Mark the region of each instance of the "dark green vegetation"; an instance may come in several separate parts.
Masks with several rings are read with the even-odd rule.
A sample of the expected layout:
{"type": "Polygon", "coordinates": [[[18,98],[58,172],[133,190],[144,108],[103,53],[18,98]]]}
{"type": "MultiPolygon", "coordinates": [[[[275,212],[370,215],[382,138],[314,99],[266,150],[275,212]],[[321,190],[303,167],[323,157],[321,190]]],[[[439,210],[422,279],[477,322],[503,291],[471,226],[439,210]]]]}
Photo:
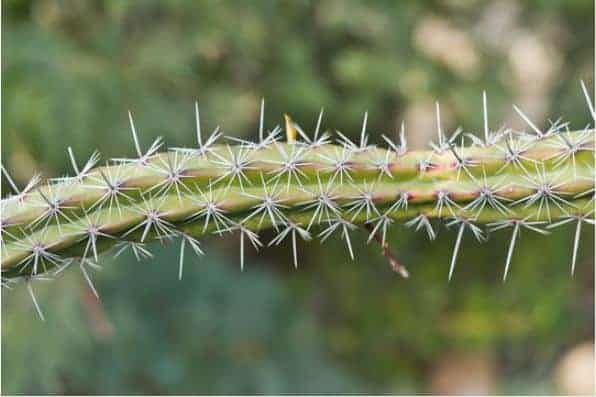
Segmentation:
{"type": "MultiPolygon", "coordinates": [[[[2,381],[5,393],[142,393],[350,392],[430,391],[435,365],[450,353],[479,355],[499,368],[496,392],[554,391],[550,373],[563,350],[593,336],[593,233],[585,227],[575,277],[569,276],[573,229],[572,224],[546,237],[525,232],[518,243],[507,283],[500,282],[510,233],[491,234],[490,247],[465,236],[454,280],[445,282],[456,231],[440,230],[436,241],[398,226],[388,238],[413,277],[404,281],[393,273],[376,245],[366,245],[367,233],[353,234],[356,260],[351,262],[341,239],[299,245],[300,268],[292,268],[289,244],[260,251],[258,258],[250,249],[244,273],[239,271],[237,239],[208,239],[202,244],[208,255],[196,260],[189,255],[182,282],[177,280],[177,245],[161,249],[155,259],[137,263],[131,254],[101,261],[104,271],[92,274],[102,299],[97,305],[80,274],[72,269],[65,278],[33,284],[48,321],[41,324],[23,287],[3,292],[2,381]]],[[[439,100],[445,113],[443,130],[451,132],[461,123],[467,130],[482,130],[481,91],[488,90],[491,129],[511,120],[510,104],[514,102],[534,110],[535,122],[548,128],[547,118],[562,115],[580,129],[590,121],[579,87],[579,78],[592,82],[593,10],[589,1],[536,2],[526,9],[514,3],[502,7],[512,26],[488,23],[500,12],[472,2],[375,2],[263,2],[256,6],[234,2],[3,2],[3,163],[22,186],[36,170],[50,176],[70,172],[65,149],[69,144],[81,159],[98,148],[106,158],[133,154],[125,110],[132,109],[144,148],[159,134],[172,146],[194,145],[193,100],[199,99],[206,129],[220,125],[228,135],[255,138],[260,96],[266,97],[267,128],[282,123],[282,112],[288,111],[300,125],[313,125],[321,105],[327,109],[323,125],[336,127],[356,140],[363,112],[368,109],[371,140],[381,144],[380,132],[391,133],[405,117],[411,144],[420,147],[434,137],[433,100],[439,100]],[[460,37],[460,41],[441,44],[438,37],[460,37]],[[445,35],[445,28],[461,33],[445,35]]]]}

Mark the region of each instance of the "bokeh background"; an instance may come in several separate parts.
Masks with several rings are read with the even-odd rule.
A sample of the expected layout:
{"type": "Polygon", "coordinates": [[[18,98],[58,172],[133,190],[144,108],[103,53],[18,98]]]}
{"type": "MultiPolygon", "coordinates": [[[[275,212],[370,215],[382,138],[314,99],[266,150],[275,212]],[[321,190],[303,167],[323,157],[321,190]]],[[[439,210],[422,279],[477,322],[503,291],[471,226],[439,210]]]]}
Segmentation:
{"type": "MultiPolygon", "coordinates": [[[[466,238],[453,281],[447,283],[447,272],[455,233],[443,229],[432,244],[425,236],[398,226],[391,234],[391,243],[413,275],[408,281],[398,278],[375,246],[366,244],[366,233],[355,233],[356,260],[351,262],[342,242],[299,244],[300,268],[292,268],[289,245],[250,254],[244,273],[239,270],[238,237],[203,239],[206,256],[186,262],[183,281],[177,279],[177,246],[155,249],[155,259],[137,262],[132,255],[101,258],[102,271],[92,275],[101,296],[99,303],[91,294],[80,273],[74,270],[52,281],[35,283],[34,287],[48,321],[41,323],[23,285],[2,293],[2,393],[40,393],[372,393],[589,393],[593,385],[594,285],[594,233],[585,227],[575,277],[570,276],[572,225],[545,237],[524,232],[516,250],[507,283],[501,281],[509,234],[496,232],[484,246],[466,238]]],[[[591,0],[480,1],[470,0],[415,1],[80,1],[2,1],[2,162],[21,186],[38,170],[48,177],[70,172],[65,150],[69,144],[81,160],[97,148],[106,158],[134,154],[126,113],[131,108],[144,146],[160,134],[171,146],[194,145],[193,100],[200,100],[204,129],[219,125],[231,136],[255,138],[260,98],[266,99],[266,126],[281,124],[284,111],[310,131],[320,108],[325,107],[324,127],[356,136],[366,109],[373,142],[381,143],[380,133],[393,133],[405,119],[410,144],[421,149],[435,136],[434,100],[440,100],[445,131],[482,129],[481,92],[488,92],[490,127],[523,127],[510,104],[518,104],[542,127],[562,115],[580,129],[590,122],[578,81],[594,82],[594,6],[591,0]]]]}

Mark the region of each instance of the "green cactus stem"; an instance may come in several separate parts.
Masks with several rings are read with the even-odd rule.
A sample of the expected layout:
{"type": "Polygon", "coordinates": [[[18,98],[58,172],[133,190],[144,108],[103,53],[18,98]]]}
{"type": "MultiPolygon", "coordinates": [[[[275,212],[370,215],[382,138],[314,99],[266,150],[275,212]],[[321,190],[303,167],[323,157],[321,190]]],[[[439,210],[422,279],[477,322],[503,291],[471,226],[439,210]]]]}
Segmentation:
{"type": "Polygon", "coordinates": [[[368,144],[365,119],[359,144],[354,143],[341,134],[338,143],[332,144],[328,134],[319,135],[320,117],[312,140],[287,116],[286,121],[287,143],[278,139],[281,129],[277,128],[265,135],[261,124],[258,143],[237,140],[234,145],[217,143],[221,135],[217,129],[206,141],[201,135],[197,109],[197,148],[173,148],[160,154],[161,140],[157,139],[146,153],[142,152],[130,117],[137,157],[129,159],[113,159],[104,166],[96,166],[100,157],[96,152],[81,169],[69,147],[69,154],[76,176],[49,180],[40,185],[36,179],[20,192],[3,169],[16,194],[1,200],[1,265],[3,283],[57,273],[73,263],[94,266],[100,253],[114,248],[120,250],[130,246],[137,255],[148,254],[144,244],[153,240],[167,241],[176,239],[181,242],[180,275],[186,246],[198,254],[202,253],[198,239],[207,234],[239,233],[241,237],[241,266],[245,243],[260,247],[259,231],[270,227],[277,232],[270,245],[292,240],[293,264],[297,265],[296,238],[325,240],[333,233],[339,234],[354,257],[350,234],[359,227],[381,245],[393,268],[403,276],[409,274],[391,254],[386,238],[387,228],[401,221],[435,239],[437,222],[457,228],[458,232],[449,272],[452,276],[463,233],[468,229],[480,242],[486,239],[484,226],[490,230],[512,228],[512,237],[506,259],[506,275],[519,232],[524,228],[545,234],[549,228],[577,220],[572,265],[574,269],[581,223],[593,223],[594,187],[594,130],[568,131],[565,125],[556,125],[544,133],[530,123],[536,133],[506,131],[485,133],[484,139],[468,136],[469,146],[462,146],[466,138],[457,132],[447,140],[439,128],[439,138],[430,150],[407,150],[403,132],[398,143],[386,138],[388,149],[368,144]]]}

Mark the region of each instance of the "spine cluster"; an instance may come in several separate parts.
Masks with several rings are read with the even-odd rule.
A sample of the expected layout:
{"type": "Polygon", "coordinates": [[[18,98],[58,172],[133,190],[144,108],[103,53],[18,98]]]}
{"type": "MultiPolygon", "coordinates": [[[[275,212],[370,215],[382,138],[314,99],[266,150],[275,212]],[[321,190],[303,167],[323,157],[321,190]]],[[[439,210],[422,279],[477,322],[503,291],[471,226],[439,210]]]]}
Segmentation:
{"type": "MultiPolygon", "coordinates": [[[[179,274],[181,278],[186,248],[199,255],[203,253],[199,241],[203,235],[237,233],[240,237],[240,263],[243,268],[245,245],[257,249],[265,245],[291,244],[293,265],[298,265],[297,239],[326,239],[335,234],[343,238],[352,259],[354,255],[350,235],[360,229],[379,244],[395,270],[405,277],[408,271],[391,255],[386,235],[389,228],[399,223],[425,233],[430,240],[436,238],[440,222],[458,231],[449,268],[449,279],[453,274],[463,233],[472,233],[478,241],[486,241],[488,231],[510,229],[512,237],[504,259],[506,277],[516,242],[523,229],[546,234],[548,229],[576,221],[572,260],[573,272],[582,224],[593,223],[594,189],[594,130],[591,126],[572,132],[566,123],[556,122],[546,131],[540,130],[516,107],[532,131],[523,132],[506,129],[490,131],[486,122],[482,138],[457,131],[448,137],[442,132],[437,104],[437,141],[424,151],[408,150],[403,127],[396,141],[383,136],[388,146],[384,149],[368,143],[365,114],[359,142],[354,142],[338,131],[335,143],[328,133],[321,133],[322,112],[311,137],[286,116],[286,142],[281,141],[282,128],[265,131],[262,106],[257,143],[222,136],[219,128],[206,138],[201,133],[198,105],[196,109],[197,148],[173,148],[161,153],[162,142],[158,138],[146,152],[141,149],[131,114],[130,121],[137,157],[114,159],[99,167],[100,156],[95,152],[82,167],[68,149],[75,176],[53,179],[43,183],[38,176],[20,191],[3,167],[3,174],[16,192],[1,201],[1,265],[3,285],[8,286],[17,279],[24,279],[37,307],[29,281],[57,273],[76,263],[93,290],[87,268],[97,267],[101,252],[112,250],[117,254],[130,248],[138,258],[151,255],[146,245],[150,240],[180,241],[179,274]],[[277,232],[272,241],[262,242],[257,232],[270,227],[277,232]]],[[[594,112],[589,96],[582,85],[592,117],[594,112]]]]}

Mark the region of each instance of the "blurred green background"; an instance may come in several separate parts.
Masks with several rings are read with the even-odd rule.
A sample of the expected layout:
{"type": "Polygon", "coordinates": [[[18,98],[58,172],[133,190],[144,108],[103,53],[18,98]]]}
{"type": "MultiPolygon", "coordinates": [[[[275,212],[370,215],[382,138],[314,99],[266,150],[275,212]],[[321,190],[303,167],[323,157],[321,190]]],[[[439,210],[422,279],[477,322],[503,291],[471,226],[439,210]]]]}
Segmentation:
{"type": "MultiPolygon", "coordinates": [[[[391,243],[413,276],[405,281],[394,274],[376,245],[366,245],[366,232],[355,233],[356,261],[351,261],[342,242],[299,244],[300,267],[292,268],[289,245],[250,253],[244,273],[239,271],[238,237],[203,239],[206,256],[186,262],[184,280],[177,281],[177,247],[155,248],[156,258],[136,263],[133,255],[101,258],[102,271],[92,274],[102,299],[95,301],[78,270],[34,287],[48,321],[41,323],[23,285],[2,293],[2,392],[6,394],[91,393],[427,393],[589,393],[594,329],[594,233],[585,228],[575,277],[569,275],[573,232],[571,225],[546,237],[524,233],[517,247],[507,283],[501,281],[509,234],[496,232],[484,246],[466,237],[453,281],[446,279],[455,234],[442,228],[436,241],[399,226],[390,233],[391,243]]],[[[522,127],[510,104],[517,103],[541,126],[562,115],[580,129],[590,122],[578,81],[594,82],[594,6],[592,0],[480,1],[466,0],[408,1],[14,1],[2,1],[2,161],[20,185],[38,171],[49,177],[70,172],[65,150],[69,144],[81,160],[98,148],[105,158],[133,154],[126,112],[132,110],[144,146],[160,134],[170,146],[194,145],[193,100],[200,100],[204,128],[222,127],[228,135],[255,138],[260,98],[265,97],[267,128],[280,124],[285,111],[306,129],[312,130],[320,107],[325,107],[324,127],[356,136],[366,109],[373,141],[381,144],[380,133],[393,133],[404,119],[412,147],[423,148],[435,136],[434,101],[440,100],[445,131],[482,129],[481,90],[488,92],[490,126],[522,127]]]]}

